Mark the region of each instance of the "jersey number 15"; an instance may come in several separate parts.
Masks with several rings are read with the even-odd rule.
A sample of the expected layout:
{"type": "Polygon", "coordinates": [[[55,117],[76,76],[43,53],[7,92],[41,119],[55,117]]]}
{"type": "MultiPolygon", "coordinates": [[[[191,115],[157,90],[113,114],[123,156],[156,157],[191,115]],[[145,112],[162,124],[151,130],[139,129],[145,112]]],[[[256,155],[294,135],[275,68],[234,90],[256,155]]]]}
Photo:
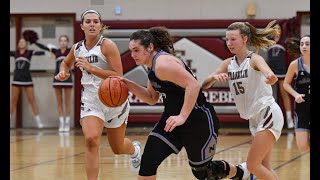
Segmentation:
{"type": "Polygon", "coordinates": [[[243,94],[244,94],[245,91],[243,85],[242,87],[242,82],[235,82],[232,84],[236,93],[236,95],[243,94]]]}

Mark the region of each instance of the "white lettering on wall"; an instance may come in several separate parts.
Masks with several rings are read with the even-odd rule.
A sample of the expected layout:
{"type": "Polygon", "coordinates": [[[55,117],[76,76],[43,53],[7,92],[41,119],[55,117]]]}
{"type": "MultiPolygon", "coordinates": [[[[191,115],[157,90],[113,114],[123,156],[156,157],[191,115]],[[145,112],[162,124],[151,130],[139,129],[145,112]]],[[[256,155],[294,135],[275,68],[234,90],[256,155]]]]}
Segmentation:
{"type": "MultiPolygon", "coordinates": [[[[203,91],[204,94],[208,102],[211,103],[216,104],[216,103],[220,104],[229,103],[234,103],[234,100],[230,91],[228,90],[210,90],[208,91],[203,91]]],[[[138,98],[131,92],[130,91],[128,96],[130,103],[139,104],[145,104],[142,100],[138,98]]],[[[161,95],[157,103],[162,103],[162,100],[161,95]]]]}

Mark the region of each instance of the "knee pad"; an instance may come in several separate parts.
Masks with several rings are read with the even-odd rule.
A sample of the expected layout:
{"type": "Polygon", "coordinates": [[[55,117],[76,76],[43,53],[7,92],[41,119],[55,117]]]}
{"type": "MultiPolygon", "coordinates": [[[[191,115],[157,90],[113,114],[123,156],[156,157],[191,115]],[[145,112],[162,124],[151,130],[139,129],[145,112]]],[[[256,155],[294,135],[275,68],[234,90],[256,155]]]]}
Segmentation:
{"type": "Polygon", "coordinates": [[[192,167],[192,172],[195,177],[200,180],[215,180],[222,179],[228,176],[230,171],[230,167],[228,163],[226,161],[222,160],[223,161],[211,161],[209,162],[205,165],[201,167],[192,167]]]}
{"type": "Polygon", "coordinates": [[[229,162],[223,161],[225,160],[221,160],[219,161],[212,161],[207,165],[209,165],[211,169],[213,174],[220,179],[226,178],[229,175],[230,171],[230,167],[228,163],[229,162]]]}

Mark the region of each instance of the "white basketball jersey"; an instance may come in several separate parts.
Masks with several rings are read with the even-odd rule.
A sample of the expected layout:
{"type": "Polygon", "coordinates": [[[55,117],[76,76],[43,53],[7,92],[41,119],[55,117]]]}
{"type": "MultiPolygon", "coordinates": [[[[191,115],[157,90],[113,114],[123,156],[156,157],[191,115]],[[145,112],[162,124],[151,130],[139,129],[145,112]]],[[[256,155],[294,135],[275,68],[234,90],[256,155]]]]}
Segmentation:
{"type": "Polygon", "coordinates": [[[271,85],[265,83],[266,78],[261,71],[257,71],[250,66],[250,61],[252,53],[251,51],[245,59],[239,66],[237,63],[235,55],[230,62],[228,66],[229,87],[235,101],[236,106],[239,112],[241,118],[245,119],[249,119],[254,115],[264,108],[272,104],[275,100],[272,94],[272,89],[271,85]]]}
{"type": "MultiPolygon", "coordinates": [[[[102,54],[101,49],[101,45],[105,37],[101,36],[100,37],[100,38],[96,44],[92,49],[88,50],[86,48],[84,42],[84,40],[77,43],[75,47],[74,55],[75,57],[80,56],[86,57],[90,64],[95,67],[97,68],[104,69],[109,69],[109,65],[107,61],[105,56],[102,54]]],[[[99,87],[103,80],[103,79],[93,74],[92,74],[81,68],[79,69],[83,72],[82,73],[81,83],[84,89],[84,93],[93,94],[97,94],[98,90],[99,87]]]]}

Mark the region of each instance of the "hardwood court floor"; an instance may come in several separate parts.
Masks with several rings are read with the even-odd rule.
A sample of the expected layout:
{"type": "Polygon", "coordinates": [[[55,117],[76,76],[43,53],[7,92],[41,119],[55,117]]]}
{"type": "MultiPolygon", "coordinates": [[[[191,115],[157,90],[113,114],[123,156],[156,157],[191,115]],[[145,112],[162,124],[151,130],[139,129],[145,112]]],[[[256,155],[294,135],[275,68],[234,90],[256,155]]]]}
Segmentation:
{"type": "MultiPolygon", "coordinates": [[[[68,133],[58,133],[56,129],[44,129],[40,130],[34,129],[11,129],[10,134],[10,179],[15,180],[86,180],[85,166],[84,161],[84,139],[81,129],[72,130],[68,133]]],[[[282,180],[306,180],[310,179],[310,153],[300,153],[297,148],[294,136],[293,131],[283,130],[283,134],[275,145],[273,152],[273,166],[275,171],[282,180]]],[[[246,160],[247,153],[251,142],[251,137],[248,128],[221,128],[216,153],[214,159],[222,159],[232,163],[240,163],[246,160]]],[[[137,173],[130,171],[129,155],[114,155],[111,150],[104,132],[104,137],[101,143],[100,150],[100,171],[99,180],[133,180],[137,179],[137,173]]],[[[186,153],[184,149],[177,155],[172,155],[161,164],[156,175],[158,180],[195,180],[189,167],[186,153]]],[[[139,140],[144,148],[147,136],[152,127],[129,127],[127,130],[127,136],[134,140],[139,140]]]]}

